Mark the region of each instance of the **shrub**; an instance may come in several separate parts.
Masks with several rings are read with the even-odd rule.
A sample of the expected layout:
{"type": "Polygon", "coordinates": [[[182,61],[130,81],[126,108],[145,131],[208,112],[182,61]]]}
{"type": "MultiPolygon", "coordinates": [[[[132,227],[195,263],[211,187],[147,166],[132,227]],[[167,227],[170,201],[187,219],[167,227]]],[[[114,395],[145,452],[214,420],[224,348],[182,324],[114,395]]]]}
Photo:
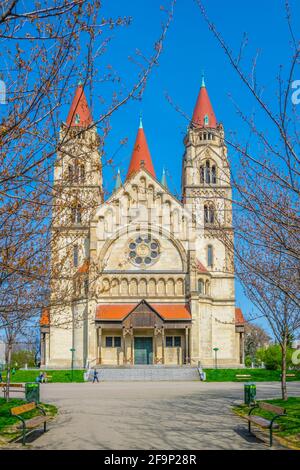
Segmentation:
{"type": "MultiPolygon", "coordinates": [[[[264,362],[266,369],[271,370],[281,370],[282,354],[281,348],[279,344],[274,344],[266,348],[261,348],[257,350],[256,355],[256,362],[264,362]]],[[[291,368],[292,364],[291,358],[293,351],[291,348],[287,348],[287,368],[291,368]]]]}

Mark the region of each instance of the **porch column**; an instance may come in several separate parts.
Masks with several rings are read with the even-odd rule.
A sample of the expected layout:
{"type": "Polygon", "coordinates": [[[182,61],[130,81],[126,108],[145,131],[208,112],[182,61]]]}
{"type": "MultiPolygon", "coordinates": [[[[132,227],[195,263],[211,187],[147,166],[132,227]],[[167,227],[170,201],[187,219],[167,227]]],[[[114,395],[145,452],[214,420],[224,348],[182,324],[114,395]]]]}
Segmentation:
{"type": "Polygon", "coordinates": [[[245,359],[244,358],[244,333],[241,332],[240,335],[240,363],[243,364],[244,364],[245,359]]]}
{"type": "Polygon", "coordinates": [[[45,361],[45,355],[46,357],[45,350],[45,333],[41,333],[41,366],[45,366],[46,362],[45,361]]]}
{"type": "Polygon", "coordinates": [[[165,341],[164,328],[163,325],[161,330],[162,344],[162,364],[165,364],[165,341]]]}
{"type": "Polygon", "coordinates": [[[130,330],[131,340],[131,358],[130,360],[132,366],[134,362],[133,357],[133,343],[134,339],[132,326],[130,330]]]}
{"type": "Polygon", "coordinates": [[[97,334],[98,342],[97,340],[98,345],[97,349],[98,357],[98,364],[101,364],[101,354],[102,338],[102,328],[100,327],[98,327],[98,336],[97,334]]]}
{"type": "Polygon", "coordinates": [[[192,362],[192,334],[191,334],[192,332],[190,326],[188,329],[189,345],[189,354],[188,356],[190,366],[192,362]]]}
{"type": "Polygon", "coordinates": [[[157,329],[155,325],[154,330],[153,340],[154,344],[154,364],[157,364],[157,329]]]}
{"type": "Polygon", "coordinates": [[[126,339],[126,331],[124,326],[123,329],[122,333],[123,345],[123,364],[127,364],[127,356],[126,339]]]}
{"type": "Polygon", "coordinates": [[[189,350],[188,352],[189,348],[188,331],[188,327],[186,327],[185,330],[185,364],[188,364],[189,350]]]}

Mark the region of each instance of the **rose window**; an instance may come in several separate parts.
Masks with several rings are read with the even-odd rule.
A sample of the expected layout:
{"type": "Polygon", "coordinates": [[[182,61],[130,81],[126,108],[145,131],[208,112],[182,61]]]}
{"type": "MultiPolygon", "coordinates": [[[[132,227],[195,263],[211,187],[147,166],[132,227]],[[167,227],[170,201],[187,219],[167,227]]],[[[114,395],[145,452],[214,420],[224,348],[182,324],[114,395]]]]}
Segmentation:
{"type": "Polygon", "coordinates": [[[151,265],[158,259],[159,255],[159,242],[150,235],[144,234],[145,235],[140,235],[133,239],[129,243],[129,258],[132,263],[139,267],[144,268],[151,265]]]}

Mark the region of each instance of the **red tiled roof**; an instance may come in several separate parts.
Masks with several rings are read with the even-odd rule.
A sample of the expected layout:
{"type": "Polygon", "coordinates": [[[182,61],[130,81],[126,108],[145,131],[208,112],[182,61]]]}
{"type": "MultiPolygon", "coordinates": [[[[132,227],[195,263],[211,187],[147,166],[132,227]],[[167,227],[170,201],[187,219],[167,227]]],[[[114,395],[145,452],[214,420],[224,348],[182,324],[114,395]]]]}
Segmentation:
{"type": "Polygon", "coordinates": [[[77,88],[67,119],[66,124],[72,127],[87,127],[92,124],[93,120],[91,114],[83,88],[81,83],[77,88]]]}
{"type": "Polygon", "coordinates": [[[138,130],[134,147],[129,167],[128,172],[126,178],[129,178],[133,173],[137,172],[140,168],[145,168],[155,179],[156,177],[154,167],[152,161],[151,155],[149,150],[144,130],[141,124],[138,130]]]}
{"type": "Polygon", "coordinates": [[[239,308],[235,308],[235,323],[238,324],[244,324],[245,322],[245,320],[241,309],[239,308]]]}
{"type": "Polygon", "coordinates": [[[197,271],[201,273],[208,273],[208,271],[202,263],[197,259],[196,260],[197,271]]]}
{"type": "Polygon", "coordinates": [[[49,308],[45,307],[41,309],[43,310],[42,311],[40,319],[40,326],[49,326],[50,324],[50,313],[49,308]]]}
{"type": "MultiPolygon", "coordinates": [[[[121,321],[131,312],[137,307],[138,303],[132,303],[128,304],[106,304],[98,305],[96,309],[96,320],[111,321],[121,321]]],[[[191,320],[191,316],[190,311],[188,305],[180,304],[149,304],[153,310],[157,312],[164,320],[191,320]]]]}
{"type": "Polygon", "coordinates": [[[216,128],[217,126],[216,117],[214,113],[213,108],[210,101],[207,90],[204,84],[202,84],[197,100],[196,105],[194,109],[192,120],[193,125],[197,127],[203,127],[216,128]],[[209,117],[208,118],[208,124],[205,124],[205,116],[209,117]]]}

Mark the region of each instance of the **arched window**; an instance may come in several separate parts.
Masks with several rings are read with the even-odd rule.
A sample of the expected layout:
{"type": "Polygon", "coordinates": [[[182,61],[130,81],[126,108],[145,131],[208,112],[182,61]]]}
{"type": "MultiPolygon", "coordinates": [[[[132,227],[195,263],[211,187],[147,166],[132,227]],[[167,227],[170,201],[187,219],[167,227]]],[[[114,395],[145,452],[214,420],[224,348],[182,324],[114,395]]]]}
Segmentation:
{"type": "Polygon", "coordinates": [[[208,159],[206,162],[205,180],[205,182],[208,184],[210,184],[210,163],[208,159]]]}
{"type": "Polygon", "coordinates": [[[216,184],[216,167],[214,164],[211,169],[211,180],[212,184],[216,184]]]}
{"type": "Polygon", "coordinates": [[[205,165],[201,165],[200,168],[200,183],[213,184],[217,184],[216,167],[215,165],[211,165],[209,160],[206,160],[205,165]]]}
{"type": "Polygon", "coordinates": [[[73,182],[74,176],[74,170],[73,165],[69,164],[71,165],[68,165],[68,180],[71,182],[73,182]]]}
{"type": "Polygon", "coordinates": [[[75,223],[80,224],[82,221],[82,211],[81,206],[82,205],[78,204],[73,207],[72,208],[72,223],[75,223]]]}
{"type": "Polygon", "coordinates": [[[204,116],[204,125],[208,125],[209,123],[209,118],[207,114],[204,116]]]}
{"type": "Polygon", "coordinates": [[[205,204],[204,207],[204,224],[214,224],[215,222],[215,209],[213,205],[214,204],[205,204]]]}
{"type": "Polygon", "coordinates": [[[206,205],[204,205],[204,222],[205,224],[209,222],[209,217],[208,206],[206,205]]]}
{"type": "Polygon", "coordinates": [[[73,250],[73,261],[74,267],[77,267],[78,265],[78,255],[79,251],[78,249],[78,245],[76,245],[78,244],[74,245],[73,250]]]}
{"type": "Polygon", "coordinates": [[[85,168],[84,164],[80,164],[78,168],[79,172],[79,180],[82,184],[84,182],[85,178],[85,168]]]}
{"type": "Polygon", "coordinates": [[[208,245],[207,248],[207,263],[208,267],[212,267],[213,265],[213,247],[210,245],[208,245]]]}
{"type": "Polygon", "coordinates": [[[199,279],[198,282],[198,293],[201,295],[205,294],[204,293],[204,283],[203,279],[199,279]]]}
{"type": "Polygon", "coordinates": [[[204,172],[205,174],[204,170],[204,166],[202,165],[200,168],[200,183],[202,183],[203,185],[204,181],[204,172]]]}

